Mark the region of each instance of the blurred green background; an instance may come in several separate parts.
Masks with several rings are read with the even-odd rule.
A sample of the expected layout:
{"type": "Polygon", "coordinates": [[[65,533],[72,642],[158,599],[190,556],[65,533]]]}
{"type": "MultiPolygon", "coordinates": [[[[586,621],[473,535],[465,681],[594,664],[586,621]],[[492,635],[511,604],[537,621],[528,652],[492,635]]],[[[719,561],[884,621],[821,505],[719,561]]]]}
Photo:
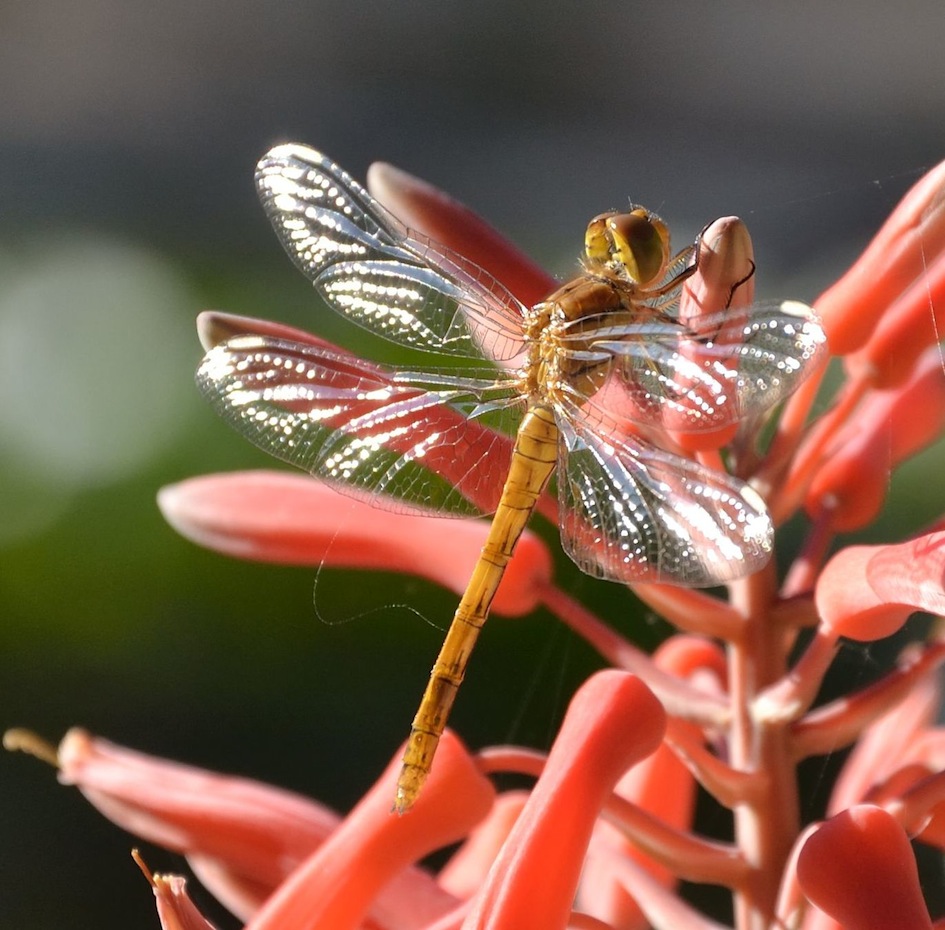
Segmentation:
{"type": "MultiPolygon", "coordinates": [[[[740,214],[756,237],[759,295],[813,299],[856,253],[905,187],[945,153],[945,66],[941,3],[839,5],[475,3],[259,3],[36,0],[0,6],[0,625],[0,725],[27,725],[54,739],[73,723],[146,751],[278,782],[345,808],[359,798],[405,734],[441,635],[408,607],[443,625],[455,597],[411,578],[323,572],[313,607],[314,571],[239,563],[196,548],[165,526],[153,502],[159,486],[202,472],[274,465],[214,418],[193,388],[195,312],[207,307],[286,321],[356,349],[360,334],[319,307],[309,286],[287,261],[255,200],[251,176],[257,157],[277,141],[303,141],[321,148],[360,178],[372,159],[390,160],[454,193],[560,276],[573,271],[588,217],[632,200],[660,211],[683,242],[718,214],[740,214]]],[[[0,927],[157,927],[150,892],[128,856],[130,841],[32,759],[0,756],[0,927]]],[[[490,623],[453,719],[471,745],[511,740],[547,747],[569,695],[595,659],[546,616],[490,623]]],[[[562,563],[561,583],[649,646],[664,633],[620,588],[590,581],[562,563]]],[[[927,491],[897,489],[898,510],[920,521],[944,508],[927,494],[934,463],[916,465],[927,491]]],[[[145,849],[152,869],[183,870],[176,857],[145,849]]],[[[196,899],[224,926],[235,925],[194,885],[196,899]]]]}

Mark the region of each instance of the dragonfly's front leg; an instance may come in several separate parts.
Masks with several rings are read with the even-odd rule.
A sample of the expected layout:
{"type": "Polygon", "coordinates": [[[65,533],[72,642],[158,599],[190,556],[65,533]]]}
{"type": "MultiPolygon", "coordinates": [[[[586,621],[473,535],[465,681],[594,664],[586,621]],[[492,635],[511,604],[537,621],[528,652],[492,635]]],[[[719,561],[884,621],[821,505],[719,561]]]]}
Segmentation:
{"type": "Polygon", "coordinates": [[[557,458],[558,430],[550,408],[536,406],[528,411],[518,431],[509,473],[483,549],[454,617],[434,666],[411,730],[397,787],[394,810],[402,814],[412,806],[430,770],[435,752],[476,641],[487,616],[508,562],[542,491],[554,470],[557,458]]]}

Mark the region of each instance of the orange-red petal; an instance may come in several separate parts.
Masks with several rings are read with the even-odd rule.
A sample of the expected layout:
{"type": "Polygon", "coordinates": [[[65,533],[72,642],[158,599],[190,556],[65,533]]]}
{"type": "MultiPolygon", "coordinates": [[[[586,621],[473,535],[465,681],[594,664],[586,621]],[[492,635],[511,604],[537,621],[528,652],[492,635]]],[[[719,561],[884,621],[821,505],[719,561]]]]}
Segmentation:
{"type": "Polygon", "coordinates": [[[889,636],[900,628],[913,612],[921,610],[939,614],[945,612],[945,531],[926,535],[897,545],[881,546],[853,546],[842,550],[829,561],[822,572],[816,587],[816,604],[822,620],[836,634],[860,641],[871,641],[889,636]]]}
{"type": "Polygon", "coordinates": [[[797,873],[803,891],[816,906],[833,917],[847,930],[925,930],[932,927],[920,888],[915,860],[906,833],[894,818],[883,809],[868,805],[862,805],[843,812],[825,822],[808,839],[798,856],[797,873]]]}
{"type": "Polygon", "coordinates": [[[470,209],[434,186],[392,165],[378,162],[372,165],[367,173],[367,185],[372,194],[405,224],[442,243],[486,270],[509,289],[525,306],[532,306],[542,300],[558,287],[558,282],[519,250],[470,209]]]}
{"type": "Polygon", "coordinates": [[[910,373],[916,360],[927,347],[938,345],[945,325],[945,254],[930,255],[922,276],[906,289],[885,311],[863,349],[845,359],[845,366],[851,375],[864,377],[876,387],[890,387],[901,383],[910,373]]]}
{"type": "Polygon", "coordinates": [[[822,317],[832,354],[847,355],[863,346],[886,311],[905,290],[924,274],[930,262],[945,249],[945,161],[920,179],[898,205],[864,252],[848,272],[819,298],[815,304],[822,317]]]}
{"type": "Polygon", "coordinates": [[[437,879],[442,888],[461,899],[468,899],[480,888],[485,877],[528,799],[528,792],[523,790],[505,792],[498,796],[489,814],[472,832],[464,843],[439,873],[437,879]]]}
{"type": "Polygon", "coordinates": [[[906,383],[895,389],[871,392],[832,440],[821,467],[810,484],[805,501],[806,508],[814,517],[827,519],[833,532],[849,532],[871,523],[881,509],[889,486],[890,474],[896,466],[939,437],[945,428],[945,380],[940,349],[937,345],[926,350],[906,383]]]}
{"type": "Polygon", "coordinates": [[[402,748],[379,779],[328,840],[299,867],[274,894],[248,926],[249,930],[356,930],[385,886],[406,868],[436,850],[462,839],[486,816],[495,798],[494,790],[457,737],[447,729],[439,743],[436,762],[415,805],[404,817],[391,813],[391,804],[402,763],[402,748]]]}
{"type": "Polygon", "coordinates": [[[574,696],[542,774],[472,906],[464,927],[494,930],[562,930],[567,926],[587,847],[600,810],[623,772],[655,751],[664,733],[665,715],[660,703],[639,679],[624,671],[608,670],[591,677],[574,696]]]}
{"type": "MultiPolygon", "coordinates": [[[[157,499],[167,521],[184,536],[201,545],[241,558],[290,564],[398,571],[421,576],[462,594],[485,540],[489,525],[481,521],[440,518],[418,511],[397,513],[376,508],[363,499],[337,492],[328,484],[303,475],[266,470],[202,476],[162,488],[157,499]]],[[[492,607],[497,613],[512,616],[526,614],[537,606],[542,588],[551,579],[552,561],[544,542],[527,530],[518,544],[492,607]]]]}

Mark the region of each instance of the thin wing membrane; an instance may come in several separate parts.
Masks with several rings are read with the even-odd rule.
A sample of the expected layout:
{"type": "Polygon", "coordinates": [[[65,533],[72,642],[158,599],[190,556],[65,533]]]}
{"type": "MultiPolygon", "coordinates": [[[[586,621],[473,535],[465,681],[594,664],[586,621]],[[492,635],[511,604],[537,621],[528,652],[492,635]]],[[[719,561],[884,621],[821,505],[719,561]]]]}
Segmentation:
{"type": "Polygon", "coordinates": [[[812,309],[796,302],[765,302],[746,308],[707,314],[686,322],[660,317],[641,320],[637,313],[624,314],[622,319],[602,316],[596,329],[584,320],[584,330],[562,338],[564,357],[585,357],[598,361],[613,358],[613,369],[604,397],[609,410],[636,422],[661,425],[692,432],[716,429],[765,412],[787,397],[820,361],[826,348],[823,330],[812,309]],[[626,410],[618,410],[621,390],[626,396],[626,410]]]}
{"type": "Polygon", "coordinates": [[[490,512],[495,509],[510,462],[512,441],[466,415],[496,387],[496,382],[467,375],[453,379],[442,373],[435,390],[424,390],[391,370],[327,348],[263,336],[239,336],[209,350],[197,372],[198,385],[220,414],[242,434],[267,452],[314,475],[372,495],[379,506],[395,509],[404,503],[448,514],[466,515],[490,512]]]}
{"type": "Polygon", "coordinates": [[[287,252],[329,305],[361,326],[396,343],[413,348],[471,358],[485,356],[496,361],[509,361],[523,352],[522,320],[525,309],[505,287],[482,269],[445,248],[409,231],[341,168],[317,151],[298,145],[282,145],[269,152],[257,166],[256,181],[260,199],[287,252]]]}
{"type": "Polygon", "coordinates": [[[559,418],[562,440],[559,447],[558,484],[562,545],[580,569],[594,576],[625,583],[658,582],[694,587],[719,585],[760,569],[771,557],[773,528],[763,501],[752,489],[727,474],[714,471],[641,442],[603,434],[583,421],[578,409],[571,416],[559,418]]]}

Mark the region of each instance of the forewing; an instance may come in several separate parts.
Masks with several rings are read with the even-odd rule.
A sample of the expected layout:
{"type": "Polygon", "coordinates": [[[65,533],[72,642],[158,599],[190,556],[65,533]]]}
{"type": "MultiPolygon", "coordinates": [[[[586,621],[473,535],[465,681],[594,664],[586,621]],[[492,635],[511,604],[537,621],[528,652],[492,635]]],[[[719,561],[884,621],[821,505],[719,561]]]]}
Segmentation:
{"type": "Polygon", "coordinates": [[[826,348],[824,332],[812,308],[797,302],[765,302],[746,308],[706,314],[684,323],[665,317],[641,319],[639,313],[603,316],[596,327],[585,322],[585,331],[563,337],[564,355],[585,352],[600,361],[610,356],[614,363],[604,392],[594,403],[635,422],[692,432],[716,429],[762,414],[790,395],[822,358],[826,348]]]}
{"type": "Polygon", "coordinates": [[[511,457],[512,440],[466,417],[496,385],[488,380],[440,374],[434,390],[425,390],[392,370],[325,347],[264,336],[238,336],[209,350],[197,372],[198,385],[220,414],[243,435],[265,451],[312,474],[372,495],[379,506],[417,505],[442,513],[463,515],[491,512],[496,506],[511,457]]]}
{"type": "Polygon", "coordinates": [[[282,145],[270,151],[257,165],[256,182],[261,201],[286,250],[330,306],[368,330],[406,347],[466,357],[508,361],[523,352],[522,323],[524,308],[507,289],[483,270],[447,249],[409,231],[346,172],[317,151],[298,145],[282,145]]]}
{"type": "Polygon", "coordinates": [[[639,441],[601,434],[573,411],[574,416],[558,418],[562,436],[558,476],[561,536],[564,549],[582,570],[594,576],[625,583],[654,582],[696,587],[719,585],[757,571],[771,558],[773,527],[763,501],[754,491],[730,475],[713,471],[639,441]]]}

